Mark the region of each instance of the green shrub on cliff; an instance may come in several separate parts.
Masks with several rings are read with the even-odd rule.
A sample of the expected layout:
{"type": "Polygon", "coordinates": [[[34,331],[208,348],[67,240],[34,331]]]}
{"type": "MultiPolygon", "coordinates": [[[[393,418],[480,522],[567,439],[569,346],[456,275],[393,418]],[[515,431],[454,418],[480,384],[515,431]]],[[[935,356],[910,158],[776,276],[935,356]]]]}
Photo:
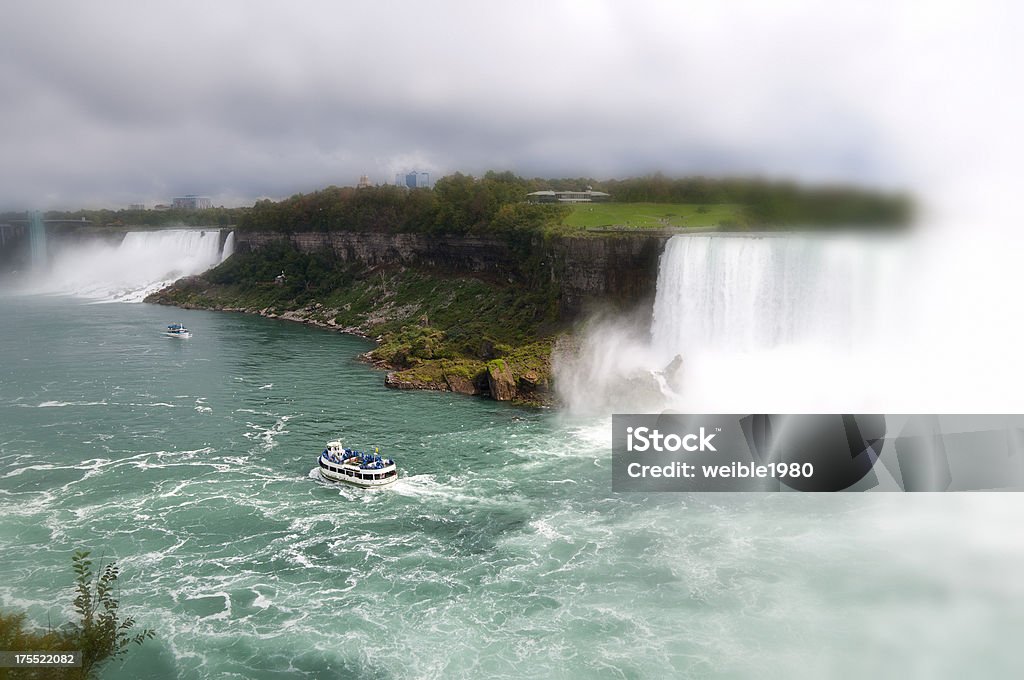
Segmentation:
{"type": "Polygon", "coordinates": [[[417,326],[403,326],[399,332],[387,335],[382,343],[370,353],[372,359],[384,362],[392,366],[406,368],[414,367],[427,360],[450,358],[452,354],[451,350],[444,344],[445,334],[436,328],[417,326]]]}

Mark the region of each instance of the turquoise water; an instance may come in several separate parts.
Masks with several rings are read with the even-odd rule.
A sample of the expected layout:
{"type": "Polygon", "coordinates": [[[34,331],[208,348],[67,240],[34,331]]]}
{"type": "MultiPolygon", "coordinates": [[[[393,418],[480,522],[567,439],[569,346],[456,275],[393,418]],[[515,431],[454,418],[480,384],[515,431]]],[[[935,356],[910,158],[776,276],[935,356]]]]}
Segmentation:
{"type": "Polygon", "coordinates": [[[89,304],[65,297],[0,298],[0,604],[23,609],[39,624],[70,617],[71,552],[84,547],[123,566],[122,607],[158,636],[106,671],[109,678],[479,678],[488,677],[627,678],[1014,677],[1022,668],[1016,644],[1024,632],[1024,546],[1017,537],[1024,507],[1017,494],[931,495],[618,495],[610,493],[609,419],[576,420],[458,395],[386,390],[380,373],[355,359],[370,346],[360,339],[263,318],[131,304],[89,304]],[[390,490],[362,491],[317,480],[314,460],[327,439],[339,436],[349,446],[375,445],[398,460],[403,476],[390,490]],[[189,341],[162,337],[163,325],[180,319],[196,334],[189,341]]]}

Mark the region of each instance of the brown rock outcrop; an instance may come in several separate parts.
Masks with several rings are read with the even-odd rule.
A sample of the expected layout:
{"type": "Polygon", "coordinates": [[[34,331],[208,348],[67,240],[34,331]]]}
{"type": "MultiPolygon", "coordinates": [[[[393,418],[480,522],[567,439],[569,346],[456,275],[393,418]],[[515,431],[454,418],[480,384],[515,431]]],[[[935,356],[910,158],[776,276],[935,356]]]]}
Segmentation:
{"type": "Polygon", "coordinates": [[[488,383],[492,399],[500,401],[510,401],[515,399],[517,393],[516,382],[514,376],[506,363],[500,359],[496,359],[487,364],[488,383]]]}

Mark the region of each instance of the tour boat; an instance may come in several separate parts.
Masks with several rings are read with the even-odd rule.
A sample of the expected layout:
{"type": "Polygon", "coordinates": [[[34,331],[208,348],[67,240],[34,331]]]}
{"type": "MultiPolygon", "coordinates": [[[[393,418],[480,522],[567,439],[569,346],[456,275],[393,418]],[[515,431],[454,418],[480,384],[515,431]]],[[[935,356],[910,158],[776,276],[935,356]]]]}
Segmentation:
{"type": "Polygon", "coordinates": [[[169,337],[188,338],[192,336],[191,332],[179,322],[168,325],[166,333],[169,337]]]}
{"type": "Polygon", "coordinates": [[[374,488],[388,485],[398,480],[398,470],[394,460],[380,456],[376,450],[370,453],[344,448],[340,441],[330,441],[318,458],[319,471],[322,477],[328,480],[347,483],[364,488],[374,488]]]}

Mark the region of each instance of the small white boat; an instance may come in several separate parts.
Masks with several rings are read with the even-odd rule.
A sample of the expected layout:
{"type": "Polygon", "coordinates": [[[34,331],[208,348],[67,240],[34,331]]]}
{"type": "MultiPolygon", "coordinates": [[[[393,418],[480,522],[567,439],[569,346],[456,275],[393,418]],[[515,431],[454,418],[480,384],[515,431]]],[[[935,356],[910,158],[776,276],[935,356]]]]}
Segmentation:
{"type": "Polygon", "coordinates": [[[344,448],[340,441],[330,441],[318,459],[319,470],[322,477],[330,481],[343,482],[364,488],[372,488],[386,486],[398,480],[397,466],[394,460],[381,457],[375,449],[374,454],[344,448]]]}
{"type": "Polygon", "coordinates": [[[193,337],[192,336],[191,332],[180,323],[174,323],[167,326],[166,335],[170,337],[187,338],[193,337]]]}

